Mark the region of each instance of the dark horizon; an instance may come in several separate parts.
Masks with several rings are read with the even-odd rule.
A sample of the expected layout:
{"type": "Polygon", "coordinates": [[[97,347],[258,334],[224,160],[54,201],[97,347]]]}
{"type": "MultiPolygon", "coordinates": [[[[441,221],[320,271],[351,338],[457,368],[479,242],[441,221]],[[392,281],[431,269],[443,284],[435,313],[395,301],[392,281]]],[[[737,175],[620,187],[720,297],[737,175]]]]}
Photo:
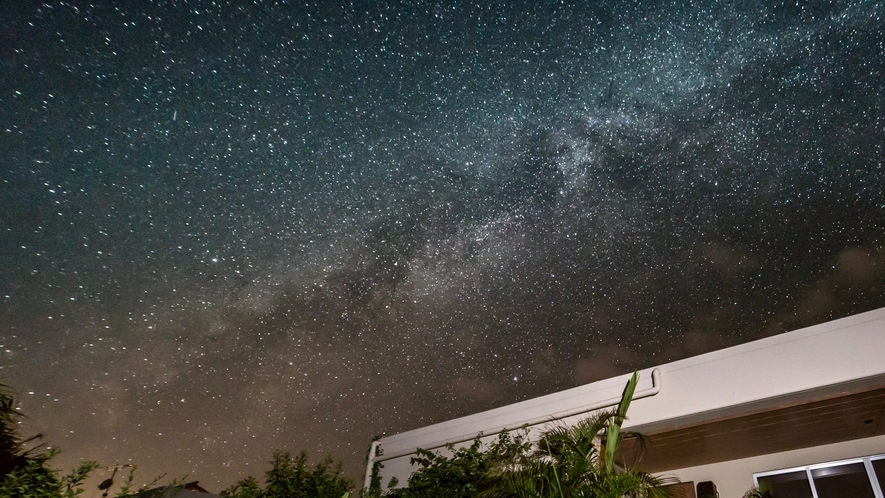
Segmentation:
{"type": "Polygon", "coordinates": [[[44,433],[46,443],[64,450],[54,466],[69,469],[82,457],[106,465],[136,463],[140,480],[186,475],[215,493],[250,474],[260,478],[274,449],[340,458],[359,486],[366,452],[373,435],[388,435],[620,374],[885,306],[885,3],[872,2],[648,4],[418,2],[218,6],[203,2],[76,6],[61,2],[0,6],[0,151],[4,172],[0,192],[0,382],[14,387],[27,420],[22,434],[44,433]]]}

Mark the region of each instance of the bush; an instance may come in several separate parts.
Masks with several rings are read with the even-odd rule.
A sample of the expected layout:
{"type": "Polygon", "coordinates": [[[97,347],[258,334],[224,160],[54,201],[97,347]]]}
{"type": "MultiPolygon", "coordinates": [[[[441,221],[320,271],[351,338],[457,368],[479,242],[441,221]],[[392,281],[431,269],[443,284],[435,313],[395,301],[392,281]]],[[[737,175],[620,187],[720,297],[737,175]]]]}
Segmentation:
{"type": "Polygon", "coordinates": [[[307,464],[307,453],[302,451],[297,458],[292,459],[290,453],[278,451],[273,453],[272,467],[266,474],[266,487],[263,491],[255,478],[251,476],[240,481],[221,493],[225,497],[234,498],[341,498],[347,495],[353,487],[353,481],[341,476],[342,469],[340,461],[334,465],[330,456],[310,468],[307,464]]]}
{"type": "MultiPolygon", "coordinates": [[[[532,447],[524,430],[513,436],[505,430],[487,449],[482,450],[481,435],[477,436],[469,447],[455,449],[453,445],[446,446],[452,456],[448,457],[420,448],[412,459],[412,465],[417,464],[421,467],[410,476],[406,487],[390,490],[385,496],[393,498],[463,498],[474,497],[481,492],[493,486],[497,480],[496,470],[511,467],[525,461],[532,447]]],[[[379,496],[378,490],[368,496],[379,496]]],[[[398,483],[394,482],[388,486],[394,486],[398,483]]]]}
{"type": "Polygon", "coordinates": [[[0,482],[0,496],[7,498],[72,498],[82,494],[84,490],[80,487],[88,474],[98,466],[95,462],[86,462],[69,474],[59,477],[56,471],[47,468],[45,463],[58,454],[58,450],[53,449],[47,453],[29,457],[25,465],[17,468],[6,474],[0,482]]]}
{"type": "MultiPolygon", "coordinates": [[[[455,449],[451,444],[447,447],[452,456],[448,457],[419,448],[411,462],[421,466],[410,476],[406,487],[390,490],[383,496],[391,498],[474,498],[566,498],[570,497],[599,498],[662,498],[668,496],[662,486],[670,482],[630,468],[620,468],[615,465],[615,457],[620,441],[625,437],[641,437],[634,434],[625,435],[620,430],[638,381],[638,373],[634,373],[624,390],[617,409],[599,412],[570,426],[557,426],[546,430],[535,444],[530,443],[527,428],[512,438],[506,431],[484,451],[479,434],[470,447],[455,449]]],[[[365,491],[369,498],[381,497],[380,485],[365,491]]]]}

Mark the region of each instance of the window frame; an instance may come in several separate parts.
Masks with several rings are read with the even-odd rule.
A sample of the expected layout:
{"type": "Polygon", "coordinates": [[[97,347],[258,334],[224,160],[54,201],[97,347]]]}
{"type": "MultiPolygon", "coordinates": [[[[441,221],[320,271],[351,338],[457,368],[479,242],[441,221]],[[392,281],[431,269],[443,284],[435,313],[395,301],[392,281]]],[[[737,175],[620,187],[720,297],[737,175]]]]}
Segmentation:
{"type": "MultiPolygon", "coordinates": [[[[771,476],[794,472],[800,472],[804,471],[810,488],[812,493],[812,498],[819,498],[811,471],[827,468],[851,464],[862,463],[873,491],[875,498],[885,498],[884,490],[880,487],[875,470],[872,465],[872,461],[885,460],[885,454],[878,454],[866,456],[818,463],[810,465],[800,466],[767,471],[759,472],[753,474],[753,480],[754,486],[759,487],[759,479],[771,476]]],[[[885,476],[881,477],[885,480],[885,476]]]]}

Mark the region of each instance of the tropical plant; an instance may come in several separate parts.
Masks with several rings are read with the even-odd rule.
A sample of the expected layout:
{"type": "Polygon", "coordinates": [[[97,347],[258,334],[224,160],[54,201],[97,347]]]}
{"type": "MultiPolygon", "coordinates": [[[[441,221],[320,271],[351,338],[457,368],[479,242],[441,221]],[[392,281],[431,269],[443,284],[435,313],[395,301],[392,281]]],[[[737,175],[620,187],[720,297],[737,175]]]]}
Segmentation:
{"type": "Polygon", "coordinates": [[[605,468],[606,472],[612,472],[614,468],[614,459],[620,438],[620,433],[621,425],[626,418],[626,414],[633,397],[638,380],[638,372],[635,372],[627,384],[619,402],[617,409],[613,416],[608,419],[607,426],[605,454],[605,468]]]}
{"type": "Polygon", "coordinates": [[[307,463],[309,458],[303,450],[294,460],[288,452],[275,451],[271,462],[272,468],[265,473],[266,487],[262,490],[255,478],[251,476],[240,481],[221,493],[225,498],[340,498],[348,496],[353,484],[352,480],[341,476],[343,465],[339,462],[334,465],[330,456],[310,468],[307,463]]]}
{"type": "MultiPolygon", "coordinates": [[[[636,470],[617,466],[615,458],[621,441],[626,437],[636,437],[643,441],[641,435],[621,432],[621,428],[638,382],[638,374],[634,373],[624,390],[618,407],[614,410],[599,413],[570,426],[557,426],[545,432],[534,446],[529,440],[529,432],[525,429],[511,437],[506,431],[484,450],[479,434],[470,447],[461,448],[447,447],[450,456],[419,449],[411,463],[421,465],[410,477],[406,487],[390,490],[385,496],[391,498],[481,497],[486,498],[655,498],[669,496],[662,486],[670,482],[636,470]]],[[[366,497],[381,496],[379,488],[363,491],[366,497]]]]}
{"type": "Polygon", "coordinates": [[[545,432],[536,445],[536,450],[526,462],[501,472],[495,486],[480,495],[490,498],[625,498],[663,498],[669,496],[662,486],[670,482],[640,471],[616,466],[615,458],[620,442],[625,436],[638,437],[637,435],[621,433],[621,427],[638,381],[638,372],[634,374],[625,389],[617,410],[600,413],[583,420],[572,426],[558,426],[545,432]]]}
{"type": "Polygon", "coordinates": [[[615,415],[609,412],[586,419],[570,427],[557,427],[545,433],[538,443],[537,449],[527,463],[501,474],[495,487],[482,495],[489,498],[594,497],[620,498],[659,497],[669,496],[661,488],[663,480],[640,471],[619,468],[613,465],[611,471],[606,470],[604,455],[597,443],[600,433],[604,432],[615,415]]]}
{"type": "MultiPolygon", "coordinates": [[[[483,450],[482,435],[478,435],[469,447],[456,448],[448,444],[447,449],[451,456],[445,456],[436,452],[419,449],[411,463],[420,465],[419,469],[410,476],[406,487],[390,490],[385,496],[395,498],[469,498],[477,496],[481,491],[492,487],[497,476],[497,469],[508,468],[526,459],[529,454],[531,447],[526,429],[512,435],[507,431],[503,432],[483,450]]],[[[389,487],[393,487],[397,483],[392,483],[389,487]]]]}
{"type": "Polygon", "coordinates": [[[757,487],[754,487],[747,491],[743,496],[743,498],[772,498],[772,496],[769,491],[770,491],[768,483],[764,483],[757,487]]]}

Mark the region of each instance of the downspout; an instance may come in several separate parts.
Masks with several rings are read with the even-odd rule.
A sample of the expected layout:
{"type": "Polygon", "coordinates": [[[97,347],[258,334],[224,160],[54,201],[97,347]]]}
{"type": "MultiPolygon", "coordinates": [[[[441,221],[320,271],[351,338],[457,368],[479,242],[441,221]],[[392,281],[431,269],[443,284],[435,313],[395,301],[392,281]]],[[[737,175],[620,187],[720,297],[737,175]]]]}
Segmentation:
{"type": "MultiPolygon", "coordinates": [[[[621,398],[620,396],[604,400],[580,407],[576,410],[565,410],[548,415],[537,417],[521,422],[515,426],[510,426],[511,429],[523,426],[531,426],[546,423],[608,407],[618,405],[621,398]]],[[[366,477],[366,484],[370,479],[372,465],[377,462],[382,462],[415,453],[415,449],[405,449],[374,459],[374,451],[380,441],[374,441],[372,447],[366,477]]],[[[654,396],[660,392],[662,387],[660,370],[656,368],[652,370],[652,387],[634,393],[633,400],[654,396]]],[[[434,450],[450,444],[457,444],[474,440],[476,435],[468,437],[453,438],[432,443],[421,448],[427,450],[434,450]]],[[[502,426],[483,433],[483,437],[492,436],[499,434],[508,428],[502,426]]]]}

